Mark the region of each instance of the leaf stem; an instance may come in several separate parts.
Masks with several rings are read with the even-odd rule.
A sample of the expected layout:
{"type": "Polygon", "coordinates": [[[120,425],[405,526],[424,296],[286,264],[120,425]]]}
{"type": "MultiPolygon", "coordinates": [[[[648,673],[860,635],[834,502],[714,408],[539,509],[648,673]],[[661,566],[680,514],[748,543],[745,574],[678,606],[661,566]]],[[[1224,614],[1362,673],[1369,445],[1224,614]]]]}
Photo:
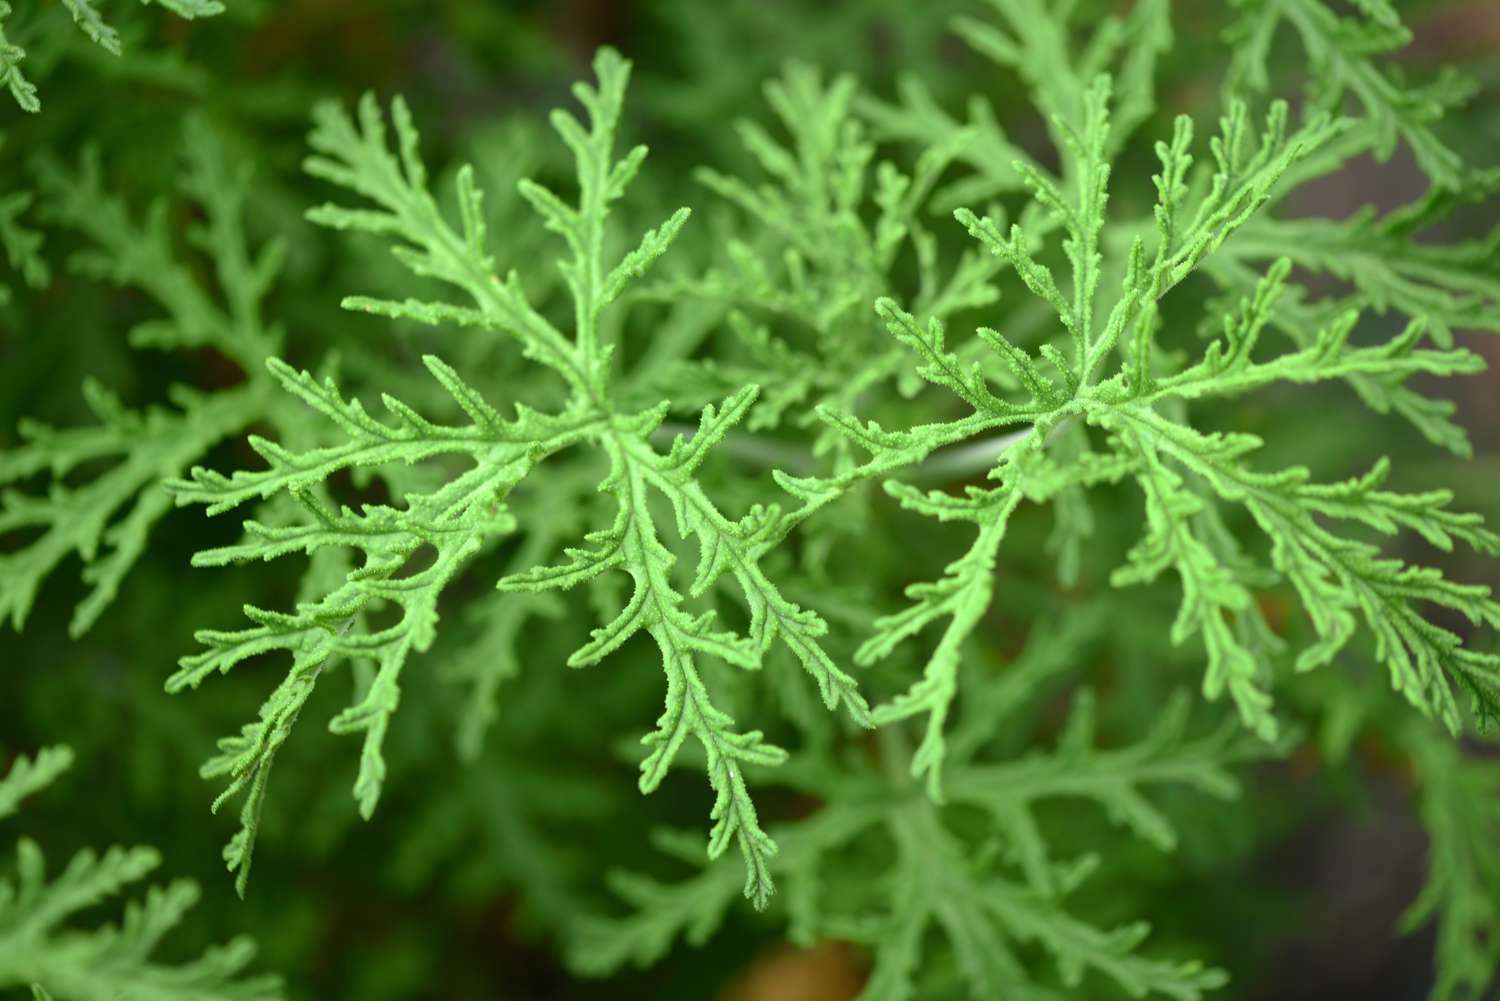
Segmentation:
{"type": "MultiPolygon", "coordinates": [[[[1001,455],[1033,434],[1034,426],[969,442],[938,451],[908,471],[906,476],[928,480],[960,479],[987,471],[1001,455]]],[[[811,452],[787,441],[730,432],[718,446],[735,459],[768,469],[776,468],[797,477],[817,474],[817,459],[811,452]]],[[[697,432],[697,427],[686,423],[666,422],[652,433],[650,440],[654,447],[665,448],[679,435],[689,441],[697,432]]]]}

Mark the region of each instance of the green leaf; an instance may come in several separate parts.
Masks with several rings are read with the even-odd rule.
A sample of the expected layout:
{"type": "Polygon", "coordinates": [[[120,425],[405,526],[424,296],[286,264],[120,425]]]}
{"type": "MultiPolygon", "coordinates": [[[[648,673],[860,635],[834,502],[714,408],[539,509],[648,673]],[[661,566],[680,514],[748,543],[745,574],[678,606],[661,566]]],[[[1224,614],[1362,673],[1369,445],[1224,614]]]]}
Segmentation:
{"type": "Polygon", "coordinates": [[[76,173],[49,159],[40,160],[39,175],[45,218],[82,232],[92,246],[72,258],[75,269],[147,292],[165,315],[137,326],[131,336],[136,347],[185,349],[212,347],[245,368],[246,384],[206,394],[175,387],[168,407],[128,408],[113,392],[90,380],[83,393],[97,424],[63,430],[27,420],[19,426],[23,443],[0,456],[0,485],[11,486],[0,500],[0,533],[34,533],[21,547],[0,557],[0,614],[18,629],[25,623],[41,583],[74,553],[84,562],[83,579],[91,588],[74,613],[69,629],[76,637],[89,629],[114,598],[172,504],[159,483],[182,475],[216,445],[271,415],[271,385],[262,368],[269,352],[280,344],[280,329],[263,319],[262,306],[278,275],[283,252],[274,240],[253,251],[243,228],[251,176],[248,167],[232,160],[226,142],[200,118],[190,117],[183,127],[183,187],[203,211],[203,220],[189,236],[211,265],[224,304],[199,281],[197,263],[172,246],[165,203],[157,203],[143,224],[135,222],[121,199],[106,193],[97,156],[87,155],[76,173]],[[40,475],[51,481],[48,495],[38,498],[18,488],[40,475]]]}
{"type": "Polygon", "coordinates": [[[897,698],[875,710],[874,721],[881,726],[922,713],[928,715],[925,736],[911,763],[914,777],[926,774],[929,794],[941,799],[941,770],[945,752],[944,725],[957,689],[957,677],[964,641],[975,630],[989,606],[992,595],[996,556],[1010,516],[1023,497],[1018,489],[1007,487],[985,492],[971,487],[967,499],[960,504],[943,494],[922,495],[901,484],[888,484],[887,489],[907,507],[943,520],[960,519],[974,522],[980,529],[968,553],[948,566],[942,581],[911,585],[906,593],[915,603],[903,612],[876,620],[876,632],[855,652],[858,663],[869,664],[889,655],[901,641],[913,636],[932,622],[946,617],[949,622],[925,666],[922,679],[897,698]]]}
{"type": "Polygon", "coordinates": [[[35,996],[54,996],[65,1001],[104,1001],[124,995],[157,1001],[273,1001],[284,995],[278,978],[243,975],[256,950],[248,939],[236,939],[186,963],[170,964],[150,958],[165,935],[177,926],[198,897],[197,887],[185,880],[148,890],[143,900],[128,903],[122,923],[83,930],[72,927],[77,915],[120,893],[155,868],[160,860],[155,850],[112,848],[101,856],[83,850],[49,882],[40,850],[34,842],[22,839],[18,851],[18,878],[13,882],[0,879],[0,984],[32,984],[35,996]]]}
{"type": "Polygon", "coordinates": [[[23,111],[35,113],[41,110],[36,87],[22,73],[21,64],[26,58],[26,51],[8,39],[3,29],[4,20],[12,14],[12,8],[9,3],[0,0],[0,84],[4,85],[23,111]]]}
{"type": "Polygon", "coordinates": [[[1244,12],[1230,33],[1236,41],[1236,74],[1254,87],[1265,89],[1271,38],[1283,23],[1296,33],[1311,64],[1315,98],[1325,107],[1339,108],[1348,94],[1361,104],[1375,151],[1381,159],[1389,159],[1399,139],[1408,144],[1425,174],[1439,187],[1454,188],[1462,185],[1464,173],[1460,155],[1442,141],[1433,127],[1447,110],[1465,101],[1473,87],[1452,71],[1421,87],[1407,84],[1394,68],[1377,63],[1375,56],[1404,47],[1413,37],[1388,4],[1375,2],[1361,5],[1367,19],[1342,16],[1320,0],[1237,0],[1244,12]]]}
{"type": "MultiPolygon", "coordinates": [[[[1223,971],[1153,958],[1139,949],[1148,931],[1140,922],[1106,929],[1077,916],[1064,904],[1095,864],[1061,865],[1046,857],[1034,805],[1077,798],[1098,802],[1110,819],[1162,850],[1171,850],[1175,835],[1169,819],[1147,796],[1157,786],[1183,786],[1225,800],[1240,790],[1228,767],[1264,753],[1264,745],[1245,741],[1231,726],[1199,738],[1185,739],[1186,701],[1177,699],[1143,741],[1117,749],[1095,749],[1091,697],[1080,698],[1058,750],[1012,761],[974,763],[970,746],[948,781],[952,801],[977,809],[986,822],[976,838],[973,824],[892,782],[869,762],[853,759],[846,766],[822,765],[803,771],[795,786],[825,804],[813,815],[775,830],[781,850],[770,863],[786,886],[786,921],[793,941],[808,944],[833,936],[867,946],[873,967],[859,998],[897,1001],[928,996],[936,983],[984,997],[1057,998],[1017,949],[1034,942],[1050,953],[1070,993],[1108,980],[1129,995],[1195,1000],[1228,981],[1223,971]],[[1013,850],[1007,855],[1026,877],[1024,882],[1001,874],[994,846],[979,839],[1002,839],[1013,850]],[[941,969],[956,971],[957,982],[932,976],[941,969]]],[[[663,956],[678,937],[702,946],[722,923],[737,891],[732,871],[722,865],[708,865],[686,879],[668,882],[632,873],[613,873],[610,886],[630,909],[624,916],[589,918],[568,950],[573,967],[596,976],[628,964],[650,965],[663,956]]],[[[657,843],[686,863],[698,861],[696,846],[690,838],[662,834],[657,843]]],[[[901,741],[886,738],[881,753],[905,764],[901,741]]],[[[989,726],[1002,727],[1020,707],[1012,701],[989,726]]]]}
{"type": "Polygon", "coordinates": [[[1409,934],[1433,921],[1437,922],[1436,979],[1429,997],[1435,1001],[1453,1001],[1486,990],[1500,970],[1500,944],[1494,935],[1500,926],[1500,909],[1496,905],[1500,866],[1492,847],[1500,833],[1500,774],[1491,762],[1411,728],[1405,736],[1420,783],[1419,813],[1429,838],[1428,878],[1420,894],[1401,918],[1401,929],[1409,934]]]}
{"type": "Polygon", "coordinates": [[[200,567],[328,550],[361,553],[363,560],[340,575],[317,578],[291,614],[247,607],[248,629],[200,632],[206,651],[184,659],[169,688],[190,687],[247,659],[278,650],[291,658],[288,674],[239,736],[225,740],[204,775],[228,779],[218,804],[242,795],[241,828],[225,855],[243,893],[273,761],[324,671],[346,661],[374,665],[351,706],[332,719],[333,732],[365,734],[355,793],[362,816],[373,814],[386,773],[382,744],[401,700],[400,676],[411,655],[427,650],[436,636],[441,596],[477,555],[501,535],[520,534],[526,565],[513,564],[498,583],[519,607],[538,608],[534,592],[570,588],[612,570],[628,573],[634,587],[567,661],[579,668],[610,658],[641,632],[655,640],[666,682],[665,704],[642,765],[641,791],[657,789],[688,737],[702,746],[714,799],[709,850],[714,857],[735,841],[746,864],[745,894],[764,907],[773,891],[768,867],[776,847],[761,827],[745,779],[745,768],[778,765],[786,755],[753,730],[742,733],[712,699],[701,666],[712,661],[754,670],[777,639],[797,656],[831,709],[843,703],[855,720],[868,724],[868,707],[852,679],[820,645],[827,623],[784,596],[759,564],[804,514],[759,506],[737,521],[725,516],[697,479],[708,454],[746,416],[758,393],[752,384],[704,410],[697,434],[660,451],[652,441],[668,406],[630,412],[614,402],[611,383],[615,324],[604,319],[628,301],[620,293],[664,251],[688,218],[684,209],[618,259],[611,255],[610,205],[623,196],[646,154],[640,146],[616,159],[615,144],[629,64],[608,49],[595,60],[596,84],[574,88],[588,123],[560,110],[551,122],[577,164],[577,204],[529,180],[519,190],[565,246],[559,263],[574,305],[570,335],[529,304],[515,275],[502,282],[493,272],[477,187],[467,168],[458,174],[459,226],[451,225],[430,193],[411,116],[399,98],[392,106],[396,150],[388,149],[386,123],[370,97],[361,102],[358,125],[332,105],[318,109],[307,170],[373,203],[375,208],[320,207],[309,214],[318,223],[395,238],[403,265],[466,296],[468,303],[350,299],[344,305],[384,315],[497,330],[520,342],[522,355],[559,375],[567,400],[550,413],[517,404],[515,419],[504,418],[454,368],[428,357],[427,368],[471,423],[442,425],[390,395],[382,399],[390,420],[378,420],[334,385],[271,359],[273,376],[337,432],[340,443],[298,451],[259,437],[250,440],[268,468],[225,475],[201,469],[169,484],[179,503],[203,503],[215,514],[254,500],[290,498],[304,513],[294,521],[247,521],[245,542],[197,554],[200,567]],[[531,489],[531,474],[559,453],[582,445],[604,456],[609,467],[597,489],[615,502],[613,520],[584,534],[585,545],[566,546],[562,562],[544,562],[561,539],[544,511],[528,525],[513,518],[506,501],[531,489]],[[428,465],[430,489],[405,489],[403,505],[340,506],[324,500],[330,477],[348,468],[383,477],[393,490],[406,481],[393,468],[428,465]],[[693,586],[684,594],[671,577],[676,553],[662,537],[649,498],[654,492],[672,503],[679,535],[697,539],[701,559],[693,586]],[[716,626],[705,592],[725,572],[736,581],[750,618],[746,636],[716,626]],[[372,612],[398,611],[397,624],[375,627],[372,612]],[[424,550],[431,554],[420,570],[408,569],[424,550]],[[470,465],[456,475],[450,457],[470,465]]]}
{"type": "Polygon", "coordinates": [[[55,746],[41,749],[31,759],[23,756],[17,758],[6,775],[0,779],[0,820],[16,813],[21,800],[48,786],[73,764],[73,751],[65,746],[55,746]]]}
{"type": "MultiPolygon", "coordinates": [[[[21,279],[28,287],[44,288],[50,279],[50,269],[40,252],[43,241],[41,234],[23,224],[21,217],[33,204],[34,193],[22,190],[9,193],[0,198],[0,245],[11,268],[19,273],[21,279]]],[[[0,303],[9,297],[9,290],[0,285],[0,303]]]]}
{"type": "MultiPolygon", "coordinates": [[[[144,900],[128,902],[123,922],[86,929],[78,927],[78,917],[117,895],[158,867],[160,856],[153,848],[111,848],[101,856],[88,849],[78,852],[61,872],[48,880],[41,850],[35,842],[24,838],[18,842],[16,878],[0,878],[0,987],[30,985],[35,999],[56,997],[68,1001],[104,1001],[124,996],[159,1001],[276,1001],[284,995],[277,977],[243,975],[256,950],[248,939],[238,938],[186,963],[166,963],[151,956],[198,899],[198,887],[186,880],[147,890],[144,900]]],[[[11,814],[21,798],[44,787],[73,763],[71,749],[60,746],[41,750],[33,759],[20,758],[0,781],[0,818],[11,814]]]]}

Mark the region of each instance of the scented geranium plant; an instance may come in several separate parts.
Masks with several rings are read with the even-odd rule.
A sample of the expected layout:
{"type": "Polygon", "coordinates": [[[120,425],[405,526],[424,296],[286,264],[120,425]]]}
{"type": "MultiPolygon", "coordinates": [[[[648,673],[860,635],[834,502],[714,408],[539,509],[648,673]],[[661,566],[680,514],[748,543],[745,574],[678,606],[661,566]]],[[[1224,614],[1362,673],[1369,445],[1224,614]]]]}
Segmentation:
{"type": "MultiPolygon", "coordinates": [[[[244,904],[218,903],[215,920],[271,937],[287,981],[248,973],[244,939],[182,966],[150,958],[198,889],[175,883],[102,932],[65,931],[67,920],[157,864],[157,851],[115,849],[48,877],[30,840],[0,892],[0,982],[60,998],[269,998],[290,994],[343,906],[314,896],[290,933],[255,903],[299,851],[396,889],[369,890],[404,929],[437,899],[457,913],[510,890],[523,931],[598,996],[708,996],[772,936],[835,955],[847,975],[819,996],[867,999],[1236,996],[1277,961],[1240,940],[1271,909],[1252,862],[1296,826],[1292,771],[1401,785],[1427,838],[1426,882],[1392,933],[1435,927],[1431,998],[1485,998],[1500,969],[1500,774],[1486,737],[1500,710],[1500,537],[1460,501],[1497,484],[1449,398],[1485,377],[1486,336],[1500,331],[1500,228],[1489,228],[1500,169],[1456,145],[1447,119],[1475,89],[1458,71],[1408,72],[1394,57],[1411,35],[1385,0],[1241,0],[1212,15],[1162,0],[1121,5],[996,0],[914,13],[874,3],[831,14],[831,38],[857,38],[864,17],[967,52],[961,73],[934,57],[860,77],[805,54],[754,86],[632,81],[632,62],[607,45],[544,124],[528,101],[497,131],[482,122],[434,147],[403,97],[263,80],[221,102],[184,83],[176,165],[149,209],[115,178],[110,143],[72,153],[62,133],[31,151],[0,211],[18,338],[129,338],[118,389],[88,371],[89,422],[24,419],[0,458],[0,612],[22,633],[8,669],[28,691],[59,685],[37,652],[84,658],[101,629],[129,634],[130,705],[157,706],[137,739],[164,749],[135,773],[174,774],[210,719],[259,702],[201,768],[238,822],[222,855],[244,904]],[[278,117],[292,89],[314,106],[301,179],[247,136],[287,144],[278,117]],[[1319,208],[1351,175],[1400,170],[1412,197],[1338,212],[1319,208]],[[86,585],[61,638],[47,613],[75,556],[86,585]],[[53,296],[59,282],[125,306],[82,318],[53,296]],[[196,629],[196,648],[171,650],[139,629],[154,621],[196,629]]],[[[350,947],[348,996],[533,996],[518,979],[475,980],[458,946],[408,931],[405,989],[395,961],[350,947]]],[[[658,5],[653,15],[731,62],[738,14],[658,5]]],[[[0,819],[74,760],[58,748],[16,762],[0,788],[0,819]]],[[[41,118],[23,46],[0,35],[0,82],[41,118]]],[[[59,5],[108,54],[131,51],[91,3],[59,5]]],[[[218,15],[219,4],[171,3],[162,18],[218,15]]],[[[80,42],[26,21],[43,49],[80,42]]]]}

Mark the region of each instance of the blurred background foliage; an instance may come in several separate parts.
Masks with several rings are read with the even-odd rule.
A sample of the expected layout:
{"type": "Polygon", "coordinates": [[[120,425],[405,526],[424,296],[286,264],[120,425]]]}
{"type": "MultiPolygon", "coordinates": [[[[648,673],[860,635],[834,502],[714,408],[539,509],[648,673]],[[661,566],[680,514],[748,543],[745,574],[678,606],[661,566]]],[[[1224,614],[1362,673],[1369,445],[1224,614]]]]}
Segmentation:
{"type": "MultiPolygon", "coordinates": [[[[672,779],[658,796],[639,797],[623,747],[660,698],[656,671],[561,671],[575,632],[532,623],[497,719],[476,745],[463,673],[483,624],[454,616],[436,648],[407,673],[402,717],[387,743],[387,797],[373,823],[359,821],[347,802],[355,755],[319,726],[304,727],[283,753],[249,895],[240,903],[218,859],[230,822],[207,814],[211,791],[195,774],[216,738],[254,715],[267,683],[247,668],[218,683],[212,696],[166,696],[161,685],[200,624],[232,621],[241,602],[274,605],[288,587],[273,569],[191,570],[192,552],[231,540],[234,524],[187,510],[171,513],[115,605],[83,639],[69,639],[66,622],[83,589],[71,572],[51,576],[23,633],[0,633],[0,758],[65,739],[80,762],[55,790],[27,807],[27,831],[60,857],[83,844],[154,843],[173,874],[196,878],[206,897],[173,947],[185,954],[243,931],[260,941],[258,968],[283,973],[295,998],[420,999],[722,998],[726,1001],[835,1001],[858,992],[864,960],[838,942],[795,951],[746,908],[703,948],[680,948],[653,971],[596,982],[573,979],[556,956],[578,916],[610,906],[600,875],[613,867],[662,869],[643,832],[659,824],[694,825],[702,808],[699,785],[672,779]]],[[[300,172],[309,108],[318,98],[405,94],[422,126],[428,163],[474,162],[485,185],[499,267],[529,260],[543,234],[510,196],[516,177],[565,172],[556,145],[536,138],[598,45],[613,44],[637,64],[626,127],[653,155],[626,213],[653,221],[683,201],[705,208],[672,257],[691,264],[716,259],[714,202],[691,178],[696,167],[754,174],[730,121],[768,116],[761,85],[791,60],[854,75],[871,95],[892,98],[902,74],[916,75],[948,109],[981,92],[1020,144],[1046,157],[1044,133],[1020,86],[953,39],[945,25],[964,0],[507,0],[233,0],[224,16],[187,22],[157,8],[117,7],[124,54],[112,57],[74,31],[60,3],[18,0],[7,33],[26,44],[44,112],[29,116],[0,101],[0,193],[33,188],[40,157],[71,164],[96,149],[107,185],[137,211],[163,197],[174,233],[192,224],[195,209],[178,196],[180,130],[187,115],[203,115],[255,172],[248,222],[253,239],[284,238],[288,264],[266,310],[286,328],[289,361],[315,367],[332,351],[357,390],[403,375],[425,394],[417,357],[436,341],[461,371],[511,366],[483,344],[339,310],[343,291],[376,287],[393,296],[412,281],[378,245],[311,227],[301,214],[328,194],[300,172]]],[[[1247,999],[1422,998],[1431,985],[1432,932],[1391,937],[1424,878],[1426,845],[1401,728],[1364,725],[1394,710],[1379,694],[1344,735],[1331,717],[1314,748],[1248,771],[1243,809],[1169,800],[1186,844],[1170,859],[1128,846],[1112,867],[1099,914],[1153,914],[1158,936],[1237,972],[1227,996],[1247,999]]],[[[237,377],[207,350],[143,364],[123,336],[152,304],[65,266],[84,240],[31,210],[52,280],[34,289],[0,265],[10,300],[0,306],[0,447],[23,414],[65,425],[85,419],[80,383],[92,376],[133,402],[159,399],[171,382],[211,387],[237,377]]],[[[1259,395],[1239,406],[1234,422],[1275,442],[1297,427],[1298,458],[1336,478],[1391,453],[1399,488],[1455,487],[1460,507],[1500,519],[1500,341],[1458,335],[1492,360],[1490,375],[1451,383],[1477,452],[1471,463],[1441,456],[1402,423],[1379,426],[1341,390],[1259,395]]],[[[1493,163],[1500,148],[1500,6],[1483,0],[1427,0],[1400,5],[1416,41],[1398,57],[1414,74],[1456,64],[1481,82],[1478,95],[1442,127],[1471,163],[1493,163]]],[[[1112,689],[1101,728],[1124,733],[1163,696],[1160,666],[1189,659],[1154,626],[1170,619],[1171,593],[1158,588],[1119,596],[1089,658],[1112,689]]],[[[1177,3],[1177,46],[1163,66],[1155,134],[1178,112],[1213,114],[1227,51],[1220,39],[1232,4],[1177,3]]],[[[1059,589],[1037,529],[1018,516],[1011,583],[994,616],[1001,636],[1062,603],[1082,609],[1088,597],[1059,589]]],[[[1389,163],[1364,162],[1300,195],[1309,211],[1340,216],[1370,201],[1389,207],[1421,192],[1422,180],[1404,150],[1389,163]]],[[[1133,505],[1098,506],[1104,548],[1122,552],[1135,529],[1133,505]]],[[[914,541],[902,552],[908,579],[928,579],[952,546],[914,541]]],[[[1493,204],[1449,223],[1453,237],[1482,233],[1496,221],[1493,204]]],[[[1064,702],[1059,694],[1015,739],[1056,729],[1064,702]]],[[[241,442],[213,456],[219,469],[255,460],[241,442]]],[[[348,694],[326,685],[311,715],[332,714],[348,694]]],[[[871,616],[855,588],[838,596],[854,621],[871,616]]],[[[541,297],[553,275],[531,267],[527,283],[541,297]]],[[[1079,841],[1104,822],[1083,812],[1075,821],[1079,841]]],[[[1483,580],[1478,564],[1451,568],[1457,579],[1483,580]]],[[[767,801],[789,817],[809,804],[767,801]]],[[[1153,167],[1138,149],[1140,181],[1153,167]]]]}

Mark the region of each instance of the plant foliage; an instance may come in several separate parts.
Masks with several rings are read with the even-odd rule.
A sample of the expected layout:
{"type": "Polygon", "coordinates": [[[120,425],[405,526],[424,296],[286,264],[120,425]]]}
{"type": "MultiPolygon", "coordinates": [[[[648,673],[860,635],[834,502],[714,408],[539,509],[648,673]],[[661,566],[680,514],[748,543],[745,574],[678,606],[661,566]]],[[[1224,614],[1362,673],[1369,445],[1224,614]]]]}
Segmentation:
{"type": "MultiPolygon", "coordinates": [[[[149,889],[144,900],[128,903],[122,923],[85,930],[72,927],[78,915],[121,893],[160,865],[160,853],[150,848],[111,848],[101,855],[87,849],[78,852],[63,870],[48,879],[42,851],[35,841],[23,838],[16,845],[15,878],[0,880],[0,985],[31,984],[37,996],[70,999],[138,998],[165,1001],[272,1001],[284,995],[275,977],[241,975],[256,951],[248,939],[240,938],[185,964],[168,964],[151,958],[160,943],[198,899],[198,887],[187,879],[149,889]]],[[[42,749],[34,758],[18,757],[0,782],[0,818],[14,813],[21,799],[46,787],[73,764],[72,750],[62,746],[42,749]]]]}
{"type": "MultiPolygon", "coordinates": [[[[1418,80],[1392,58],[1414,35],[1385,0],[1241,0],[1201,16],[1164,0],[840,5],[768,81],[735,49],[773,30],[758,12],[651,7],[691,54],[643,70],[607,45],[542,128],[527,98],[498,130],[467,122],[482,101],[447,100],[482,58],[410,96],[334,98],[365,71],[322,82],[273,72],[226,96],[184,56],[138,47],[146,26],[86,0],[0,10],[0,80],[27,113],[54,76],[64,112],[21,116],[26,179],[0,190],[0,315],[23,323],[13,396],[41,401],[0,454],[0,615],[45,657],[83,656],[164,747],[123,768],[150,788],[228,712],[251,716],[200,768],[239,819],[222,856],[252,916],[251,862],[261,842],[412,891],[467,851],[455,897],[517,893],[517,909],[577,977],[674,967],[682,946],[743,952],[742,931],[768,928],[797,946],[855,945],[860,999],[1211,996],[1255,957],[1173,909],[1184,882],[1247,879],[1217,816],[1235,810],[1246,844],[1273,837],[1281,783],[1310,755],[1331,783],[1357,771],[1356,737],[1392,749],[1429,842],[1427,883],[1400,926],[1438,924],[1433,999],[1480,997],[1500,972],[1500,817],[1488,729],[1500,714],[1498,535],[1485,524],[1482,453],[1448,394],[1477,392],[1500,320],[1500,227],[1489,223],[1500,178],[1451,126],[1481,85],[1451,67],[1418,80]],[[78,145],[73,65],[107,66],[148,109],[78,145]],[[196,650],[131,647],[150,685],[205,693],[159,705],[108,668],[112,629],[196,630],[196,650]],[[1413,195],[1320,212],[1318,198],[1374,169],[1413,195]],[[361,829],[327,796],[329,761],[348,761],[361,829]],[[56,623],[71,558],[83,565],[61,645],[34,640],[56,623]],[[872,66],[836,52],[864,32],[887,41],[872,66]],[[334,848],[399,841],[388,869],[334,848]],[[143,149],[170,130],[179,152],[170,178],[143,149]],[[312,106],[301,178],[288,134],[312,106]],[[357,762],[311,730],[359,738],[357,762]],[[620,794],[622,762],[647,798],[620,794]]],[[[149,958],[198,893],[188,881],[150,892],[115,928],[63,930],[160,861],[149,848],[82,854],[50,880],[33,841],[21,841],[15,880],[0,883],[0,980],[52,997],[273,998],[281,982],[248,976],[245,939],[174,967],[149,958]]],[[[558,73],[526,15],[499,4],[433,30],[504,39],[525,73],[558,73]]],[[[249,10],[192,49],[266,68],[291,17],[249,10]]],[[[0,785],[0,819],[71,764],[71,751],[20,758],[0,785]]],[[[416,993],[395,951],[349,964],[371,998],[416,993]]],[[[275,955],[308,964],[317,919],[304,913],[275,955]]],[[[223,13],[209,0],[158,0],[174,19],[223,13]]],[[[437,971],[452,942],[411,945],[437,971]]]]}

